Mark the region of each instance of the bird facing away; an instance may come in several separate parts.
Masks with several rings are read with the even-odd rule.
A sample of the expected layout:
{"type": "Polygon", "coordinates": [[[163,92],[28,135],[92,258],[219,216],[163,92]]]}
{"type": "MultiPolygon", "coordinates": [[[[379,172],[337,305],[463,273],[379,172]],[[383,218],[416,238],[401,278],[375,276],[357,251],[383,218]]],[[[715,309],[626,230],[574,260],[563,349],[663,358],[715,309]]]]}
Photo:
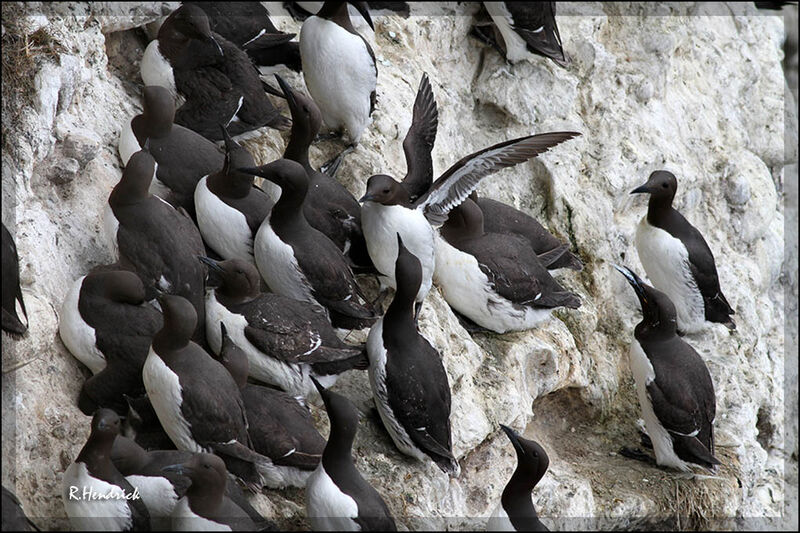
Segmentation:
{"type": "Polygon", "coordinates": [[[631,194],[650,194],[647,214],[642,219],[637,227],[635,242],[640,260],[653,285],[667,295],[675,306],[678,314],[678,328],[681,333],[692,333],[703,329],[705,321],[721,323],[733,331],[736,326],[731,316],[734,312],[721,290],[714,257],[702,234],[671,206],[677,189],[677,178],[671,173],[664,170],[653,172],[646,183],[633,190],[631,194]]]}
{"type": "Polygon", "coordinates": [[[693,464],[714,471],[720,462],[714,455],[714,427],[716,404],[713,382],[707,366],[697,352],[677,334],[677,316],[675,308],[667,295],[646,284],[628,268],[615,266],[625,277],[634,290],[640,303],[643,317],[635,329],[630,351],[630,364],[647,433],[653,445],[657,464],[689,472],[693,464]]]}
{"type": "Polygon", "coordinates": [[[376,407],[383,423],[399,450],[408,455],[423,461],[428,457],[444,472],[453,477],[459,476],[460,468],[452,452],[452,439],[450,425],[451,398],[449,382],[440,354],[417,329],[414,317],[415,299],[422,276],[420,261],[408,251],[398,234],[398,256],[396,267],[398,286],[394,297],[385,314],[370,330],[367,345],[370,360],[369,371],[370,382],[376,407]]]}
{"type": "Polygon", "coordinates": [[[503,491],[500,502],[492,514],[487,525],[487,531],[548,531],[547,527],[542,524],[532,503],[532,491],[547,471],[549,464],[549,459],[545,451],[538,442],[523,438],[511,428],[501,424],[502,429],[511,441],[517,456],[517,466],[503,491]]]}
{"type": "Polygon", "coordinates": [[[313,530],[320,531],[396,531],[396,525],[383,498],[361,475],[355,467],[352,457],[352,446],[357,430],[359,415],[354,405],[345,397],[326,389],[314,380],[325,406],[330,422],[330,434],[320,464],[308,480],[306,490],[306,511],[313,530]]]}

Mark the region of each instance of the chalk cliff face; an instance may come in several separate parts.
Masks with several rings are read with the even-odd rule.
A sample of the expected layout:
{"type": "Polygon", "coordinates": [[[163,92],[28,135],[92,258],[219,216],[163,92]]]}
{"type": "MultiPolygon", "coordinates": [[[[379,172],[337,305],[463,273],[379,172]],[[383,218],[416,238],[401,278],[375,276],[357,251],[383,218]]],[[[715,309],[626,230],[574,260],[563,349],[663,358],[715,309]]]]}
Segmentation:
{"type": "MultiPolygon", "coordinates": [[[[539,441],[550,455],[550,469],[533,494],[538,511],[550,527],[734,527],[739,519],[783,517],[785,497],[796,497],[796,318],[787,327],[795,344],[784,346],[784,305],[796,316],[797,278],[796,245],[784,249],[784,196],[791,200],[785,215],[796,222],[797,140],[796,105],[782,70],[784,21],[747,5],[661,7],[558,3],[558,25],[571,66],[564,70],[541,57],[511,65],[467,35],[479,5],[470,3],[416,8],[409,19],[377,13],[373,42],[379,68],[377,109],[358,149],[348,156],[337,177],[358,197],[373,173],[405,174],[402,141],[411,120],[411,108],[421,75],[428,72],[439,107],[439,128],[433,157],[437,176],[466,154],[507,139],[538,132],[573,129],[583,134],[541,157],[485,180],[478,191],[531,213],[583,259],[585,270],[559,272],[559,281],[583,298],[580,310],[558,310],[551,321],[533,331],[503,335],[466,333],[435,288],[426,300],[420,320],[421,331],[443,355],[451,386],[453,445],[462,467],[460,478],[450,479],[431,464],[417,462],[398,453],[375,416],[366,372],[346,374],[334,388],[352,399],[364,415],[354,449],[357,466],[382,495],[402,527],[483,527],[516,463],[513,450],[497,424],[511,425],[539,441]],[[691,479],[617,456],[621,446],[638,446],[638,405],[628,364],[628,346],[640,314],[635,296],[610,263],[624,263],[644,276],[633,242],[634,228],[646,211],[646,199],[627,194],[655,169],[671,169],[679,183],[675,206],[703,233],[715,255],[723,290],[735,309],[738,328],[734,333],[717,324],[687,338],[709,365],[717,395],[717,455],[724,464],[714,479],[691,479]]],[[[94,266],[113,261],[102,230],[101,210],[122,172],[115,144],[123,123],[140,110],[138,63],[147,41],[138,27],[169,12],[174,3],[50,5],[3,7],[3,41],[29,42],[27,70],[15,73],[27,88],[20,94],[3,91],[15,113],[3,117],[2,176],[3,220],[16,237],[31,328],[21,341],[3,336],[3,484],[12,487],[40,527],[64,526],[60,479],[89,434],[89,420],[75,404],[87,371],[66,351],[57,334],[59,308],[71,283],[94,266]]],[[[268,515],[305,528],[303,492],[295,489],[254,495],[253,502],[268,515]]],[[[288,138],[272,130],[244,143],[261,164],[281,155],[288,138]]],[[[320,164],[340,148],[331,142],[312,148],[312,162],[320,164]]],[[[275,17],[280,28],[296,32],[300,25],[286,17],[275,17]]],[[[320,428],[327,431],[327,417],[313,406],[320,428]]],[[[288,74],[289,83],[303,87],[302,76],[288,74]]],[[[349,341],[364,340],[367,331],[351,333],[349,341]]]]}

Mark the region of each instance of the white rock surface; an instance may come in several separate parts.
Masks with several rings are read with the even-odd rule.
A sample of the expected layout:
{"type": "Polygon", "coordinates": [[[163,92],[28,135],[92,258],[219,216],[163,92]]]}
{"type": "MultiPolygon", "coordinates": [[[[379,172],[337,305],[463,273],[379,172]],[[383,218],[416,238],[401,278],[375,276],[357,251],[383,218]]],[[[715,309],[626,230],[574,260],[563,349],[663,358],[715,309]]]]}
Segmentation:
{"type": "MultiPolygon", "coordinates": [[[[421,330],[442,353],[452,389],[454,449],[462,464],[462,476],[451,481],[435,467],[400,455],[374,417],[366,372],[346,375],[335,385],[365,413],[355,445],[356,465],[384,496],[402,528],[483,526],[515,464],[513,451],[497,424],[509,424],[541,442],[551,457],[550,470],[533,494],[540,513],[550,527],[792,527],[798,514],[783,510],[791,493],[796,500],[796,364],[787,368],[791,393],[784,393],[784,304],[797,315],[797,248],[785,258],[782,196],[795,196],[785,215],[796,222],[797,150],[784,149],[785,80],[782,66],[783,18],[758,14],[751,5],[726,6],[690,5],[657,7],[559,3],[559,28],[572,67],[565,70],[542,58],[512,66],[468,36],[476,4],[446,4],[435,9],[414,7],[413,17],[375,16],[374,49],[379,58],[378,107],[358,149],[346,159],[337,176],[358,197],[371,173],[404,174],[402,143],[421,73],[429,73],[439,106],[439,130],[433,159],[438,174],[464,155],[494,143],[534,132],[567,129],[584,133],[538,159],[486,180],[479,191],[532,213],[585,260],[585,270],[558,274],[563,284],[583,297],[579,311],[558,311],[547,325],[526,333],[468,336],[434,288],[423,306],[421,330]],[[657,168],[671,169],[679,178],[676,206],[702,232],[716,256],[723,289],[736,310],[737,332],[716,325],[688,339],[708,363],[717,390],[717,454],[724,463],[716,479],[689,479],[616,456],[619,447],[638,445],[637,407],[626,351],[640,314],[634,295],[609,263],[622,262],[643,274],[631,238],[647,205],[627,193],[657,168]],[[784,487],[784,467],[795,479],[784,487]]],[[[74,405],[86,370],[70,356],[57,336],[57,311],[72,281],[96,265],[112,261],[101,235],[101,209],[121,173],[115,145],[122,124],[140,109],[138,63],[144,44],[136,31],[123,31],[162,17],[172,4],[76,4],[67,11],[29,4],[31,31],[44,27],[65,47],[58,61],[36,63],[35,86],[16,123],[3,123],[3,220],[15,233],[31,329],[20,342],[3,335],[3,485],[14,487],[29,514],[42,527],[64,526],[65,514],[59,497],[62,474],[88,436],[89,420],[74,405]]],[[[252,499],[267,514],[306,528],[302,490],[269,491],[252,499]]],[[[280,155],[287,138],[272,131],[245,143],[261,164],[280,155]]],[[[332,142],[312,149],[312,161],[321,163],[340,148],[332,142]]],[[[298,31],[299,24],[282,16],[275,21],[283,30],[298,31]]],[[[302,86],[302,76],[288,74],[289,83],[302,86]]],[[[796,111],[787,135],[796,139],[796,111]]],[[[314,408],[322,429],[328,419],[314,408]]]]}

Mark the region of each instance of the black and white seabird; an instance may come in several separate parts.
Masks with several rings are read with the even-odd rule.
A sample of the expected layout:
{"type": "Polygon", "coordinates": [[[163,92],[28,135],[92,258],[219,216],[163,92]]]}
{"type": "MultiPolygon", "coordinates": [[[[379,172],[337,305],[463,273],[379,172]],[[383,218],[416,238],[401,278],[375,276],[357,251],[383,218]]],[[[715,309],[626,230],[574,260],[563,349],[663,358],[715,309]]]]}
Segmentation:
{"type": "Polygon", "coordinates": [[[199,179],[222,168],[224,160],[224,155],[215,144],[196,132],[178,124],[174,124],[175,108],[173,97],[165,87],[157,85],[145,86],[142,92],[143,112],[124,124],[120,137],[118,148],[123,165],[126,165],[131,156],[143,148],[148,142],[148,150],[158,164],[157,173],[150,186],[150,192],[162,198],[175,207],[183,207],[191,215],[195,213],[193,199],[194,192],[199,179]]]}
{"type": "Polygon", "coordinates": [[[161,312],[146,302],[144,285],[136,274],[129,271],[101,271],[91,273],[78,279],[67,293],[59,317],[59,334],[64,344],[73,355],[90,369],[94,375],[84,383],[77,404],[84,414],[91,415],[99,407],[110,408],[123,415],[127,409],[126,395],[136,396],[144,393],[141,373],[153,336],[162,326],[161,312]]]}
{"type": "Polygon", "coordinates": [[[470,197],[480,208],[483,214],[484,228],[488,233],[513,234],[518,235],[526,239],[534,251],[542,259],[546,258],[549,252],[553,252],[551,263],[545,263],[545,267],[549,270],[565,268],[576,270],[582,270],[583,264],[579,257],[568,250],[564,250],[563,254],[555,255],[564,245],[561,241],[541,225],[536,219],[520,210],[499,201],[485,197],[479,197],[474,190],[470,197]]]}
{"type": "Polygon", "coordinates": [[[66,512],[73,528],[77,531],[107,531],[150,530],[150,518],[148,510],[134,488],[116,468],[111,461],[111,451],[113,443],[120,430],[120,417],[111,409],[100,409],[93,415],[90,436],[73,463],[64,472],[62,483],[62,496],[66,512]],[[106,499],[102,496],[112,495],[106,499]]]}
{"type": "Polygon", "coordinates": [[[146,392],[139,396],[133,397],[124,394],[128,407],[123,422],[122,434],[131,439],[141,446],[149,450],[165,450],[176,449],[174,444],[164,430],[148,396],[146,392]]]}
{"type": "MultiPolygon", "coordinates": [[[[350,144],[357,145],[363,132],[369,123],[376,104],[377,67],[373,50],[367,42],[354,28],[349,16],[347,2],[339,1],[326,1],[317,14],[309,17],[304,21],[299,38],[304,78],[310,94],[319,107],[325,124],[333,130],[345,130],[350,144]]],[[[365,2],[352,2],[373,29],[373,25],[365,2]]]]}
{"type": "Polygon", "coordinates": [[[14,336],[22,336],[28,329],[28,320],[23,297],[19,282],[19,260],[15,243],[13,238],[4,223],[2,226],[2,330],[14,336]]]}
{"type": "Polygon", "coordinates": [[[176,98],[180,96],[185,100],[175,113],[175,122],[188,128],[211,140],[221,140],[220,124],[227,126],[231,134],[235,136],[266,126],[281,129],[288,127],[288,122],[272,104],[262,86],[258,71],[247,54],[225,38],[211,31],[208,18],[201,8],[192,4],[185,4],[172,13],[160,27],[157,38],[147,46],[141,64],[141,74],[145,85],[159,85],[168,89],[176,98]]]}
{"type": "Polygon", "coordinates": [[[267,285],[278,294],[327,308],[333,327],[356,329],[370,326],[378,318],[355,281],[353,272],[342,252],[333,241],[310,225],[302,211],[308,188],[308,178],[301,164],[285,159],[280,159],[267,165],[255,168],[245,168],[239,170],[260,176],[280,186],[282,191],[280,198],[262,224],[256,236],[254,245],[256,264],[267,285]]]}
{"type": "Polygon", "coordinates": [[[380,495],[361,475],[355,467],[352,457],[352,447],[358,426],[359,414],[352,402],[343,396],[326,389],[314,381],[323,399],[330,422],[330,433],[321,462],[309,478],[306,489],[306,511],[313,530],[320,531],[396,531],[396,525],[385,502],[380,495]]]}
{"type": "Polygon", "coordinates": [[[702,234],[671,206],[677,189],[677,179],[672,173],[664,170],[653,172],[646,183],[633,190],[630,194],[645,193],[650,195],[648,211],[637,227],[635,242],[640,260],[653,285],[668,296],[677,310],[678,328],[681,333],[691,333],[701,330],[707,321],[721,323],[732,330],[737,327],[731,317],[735,312],[722,293],[714,257],[702,234]]]}
{"type": "Polygon", "coordinates": [[[475,190],[482,179],[502,169],[524,162],[573,137],[581,134],[573,132],[553,132],[515,139],[503,142],[462,158],[437,179],[426,193],[412,202],[406,188],[388,175],[374,175],[368,179],[366,193],[362,198],[362,226],[371,258],[381,277],[382,285],[395,288],[394,268],[397,256],[397,234],[399,233],[409,251],[421,261],[423,276],[417,299],[419,305],[431,287],[435,261],[435,236],[433,226],[440,226],[447,218],[449,211],[465,200],[471,192],[475,190]]]}
{"type": "MultiPolygon", "coordinates": [[[[284,6],[287,10],[296,20],[303,21],[309,16],[318,13],[324,2],[320,1],[307,1],[303,2],[284,2],[284,6]]],[[[408,2],[399,2],[388,1],[384,2],[365,2],[371,12],[386,11],[407,18],[410,14],[410,7],[408,2]]]]}
{"type": "Polygon", "coordinates": [[[335,383],[338,374],[351,369],[365,369],[368,363],[364,349],[345,344],[338,338],[323,309],[309,303],[273,293],[259,293],[260,278],[255,266],[241,260],[230,260],[219,262],[203,257],[210,271],[206,300],[208,342],[214,353],[220,353],[222,342],[219,324],[224,324],[232,340],[246,353],[249,363],[249,375],[258,380],[281,388],[290,394],[304,397],[314,390],[311,375],[329,385],[335,383]]]}
{"type": "Polygon", "coordinates": [[[657,464],[689,472],[693,464],[714,471],[720,462],[714,455],[714,426],[716,405],[713,381],[706,365],[696,351],[677,334],[677,316],[675,307],[667,295],[646,284],[628,268],[615,266],[625,277],[635,291],[641,305],[643,317],[641,322],[636,326],[630,350],[630,364],[647,433],[652,443],[657,464]]]}
{"type": "Polygon", "coordinates": [[[250,365],[246,354],[231,339],[227,334],[224,324],[220,324],[222,332],[222,349],[219,355],[219,360],[229,371],[239,387],[244,402],[249,423],[248,431],[256,451],[272,460],[274,479],[266,479],[266,484],[274,488],[282,488],[286,486],[305,488],[307,479],[320,462],[326,441],[315,428],[309,409],[298,399],[285,392],[247,382],[250,365]]]}
{"type": "Polygon", "coordinates": [[[310,225],[327,236],[350,258],[354,265],[363,266],[371,265],[361,226],[361,211],[359,203],[351,193],[330,175],[319,171],[312,167],[309,160],[309,149],[319,131],[321,124],[320,110],[314,100],[289,86],[279,75],[275,76],[287,100],[292,117],[292,128],[289,142],[284,153],[284,158],[298,162],[305,168],[309,181],[308,193],[303,205],[304,214],[310,225]]]}
{"type": "Polygon", "coordinates": [[[450,425],[451,396],[448,378],[439,353],[417,330],[415,320],[415,300],[422,277],[420,261],[409,252],[398,234],[397,238],[399,252],[396,264],[397,291],[385,314],[371,329],[368,337],[367,348],[370,361],[369,370],[370,383],[378,412],[393,441],[400,451],[421,461],[428,457],[444,472],[453,477],[459,476],[460,468],[453,455],[450,425]]]}
{"type": "Polygon", "coordinates": [[[198,227],[206,244],[223,259],[241,258],[254,264],[253,249],[253,240],[258,229],[280,195],[280,189],[270,182],[265,182],[263,188],[254,185],[254,176],[240,172],[238,168],[255,166],[255,161],[248,151],[234,141],[223,126],[226,150],[225,161],[221,169],[208,176],[202,178],[197,184],[194,194],[198,227]]]}
{"type": "Polygon", "coordinates": [[[190,484],[185,495],[177,503],[172,513],[172,531],[257,531],[263,528],[265,524],[257,522],[224,494],[229,481],[225,463],[218,456],[207,453],[197,453],[184,463],[166,466],[162,470],[166,472],[174,472],[190,478],[190,484]]]}
{"type": "Polygon", "coordinates": [[[26,515],[21,504],[15,495],[3,485],[2,490],[2,504],[0,508],[2,508],[2,531],[41,531],[26,515]]]}
{"type": "MultiPolygon", "coordinates": [[[[154,529],[170,529],[171,517],[177,503],[185,494],[191,483],[191,479],[187,475],[172,471],[164,471],[165,467],[187,462],[196,454],[192,452],[173,450],[155,450],[147,451],[131,439],[120,435],[114,441],[111,453],[111,460],[120,473],[138,490],[142,500],[148,508],[154,529]]],[[[224,494],[254,520],[267,524],[266,520],[251,506],[242,492],[235,483],[227,483],[224,494]]]]}
{"type": "Polygon", "coordinates": [[[440,229],[436,244],[435,279],[449,305],[481,327],[500,333],[530,329],[545,320],[556,307],[578,308],[581,304],[578,296],[562,288],[544,266],[551,262],[548,256],[560,256],[566,251],[565,245],[545,255],[543,261],[533,250],[528,240],[518,235],[485,232],[482,211],[474,201],[468,199],[450,211],[448,219],[440,229]]]}
{"type": "Polygon", "coordinates": [[[131,156],[119,182],[111,192],[106,208],[104,221],[106,232],[122,267],[135,271],[145,285],[145,299],[151,300],[159,292],[175,294],[185,297],[191,302],[200,318],[195,338],[198,342],[205,343],[203,296],[205,269],[195,258],[206,253],[200,233],[190,218],[160,198],[149,193],[148,188],[157,171],[157,165],[151,155],[145,151],[140,151],[131,156]]]}
{"type": "Polygon", "coordinates": [[[517,466],[502,494],[500,503],[495,509],[491,516],[487,525],[487,531],[550,531],[540,520],[533,505],[531,492],[547,471],[549,464],[549,459],[545,451],[538,442],[523,438],[509,426],[501,425],[516,451],[517,459],[517,466]]]}
{"type": "Polygon", "coordinates": [[[555,17],[556,11],[555,2],[482,2],[492,20],[490,23],[476,25],[473,29],[473,34],[480,39],[494,46],[509,62],[514,63],[529,58],[533,53],[549,58],[561,67],[569,66],[569,60],[564,53],[555,17]]]}
{"type": "Polygon", "coordinates": [[[280,32],[271,21],[269,11],[259,2],[184,2],[195,4],[203,10],[209,18],[210,29],[244,50],[258,67],[262,74],[268,74],[283,65],[297,72],[301,71],[301,61],[298,41],[292,41],[296,34],[280,32]]]}
{"type": "Polygon", "coordinates": [[[247,430],[248,425],[243,401],[237,385],[227,370],[190,339],[197,320],[195,310],[188,301],[180,296],[165,295],[159,297],[164,319],[163,328],[156,333],[143,369],[143,380],[148,395],[164,429],[178,449],[195,452],[215,452],[225,457],[232,473],[244,481],[249,488],[258,490],[264,481],[257,468],[260,463],[270,463],[254,451],[247,430]]]}

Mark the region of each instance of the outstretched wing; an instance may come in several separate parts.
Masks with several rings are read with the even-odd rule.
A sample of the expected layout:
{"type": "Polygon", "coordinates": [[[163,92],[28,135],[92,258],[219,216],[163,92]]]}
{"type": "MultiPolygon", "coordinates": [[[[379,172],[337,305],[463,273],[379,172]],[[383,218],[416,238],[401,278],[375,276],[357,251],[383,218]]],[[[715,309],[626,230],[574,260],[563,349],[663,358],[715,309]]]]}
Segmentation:
{"type": "Polygon", "coordinates": [[[414,104],[412,123],[403,142],[403,146],[407,167],[407,173],[402,182],[412,201],[424,194],[430,187],[433,181],[433,167],[431,154],[434,146],[438,125],[438,109],[427,74],[423,74],[414,104]]]}
{"type": "Polygon", "coordinates": [[[505,141],[465,157],[460,160],[436,180],[428,193],[415,202],[415,206],[423,208],[426,217],[432,225],[438,226],[444,223],[450,210],[464,201],[471,192],[475,190],[482,179],[500,170],[526,161],[565,141],[581,134],[576,132],[551,132],[505,141]]]}

